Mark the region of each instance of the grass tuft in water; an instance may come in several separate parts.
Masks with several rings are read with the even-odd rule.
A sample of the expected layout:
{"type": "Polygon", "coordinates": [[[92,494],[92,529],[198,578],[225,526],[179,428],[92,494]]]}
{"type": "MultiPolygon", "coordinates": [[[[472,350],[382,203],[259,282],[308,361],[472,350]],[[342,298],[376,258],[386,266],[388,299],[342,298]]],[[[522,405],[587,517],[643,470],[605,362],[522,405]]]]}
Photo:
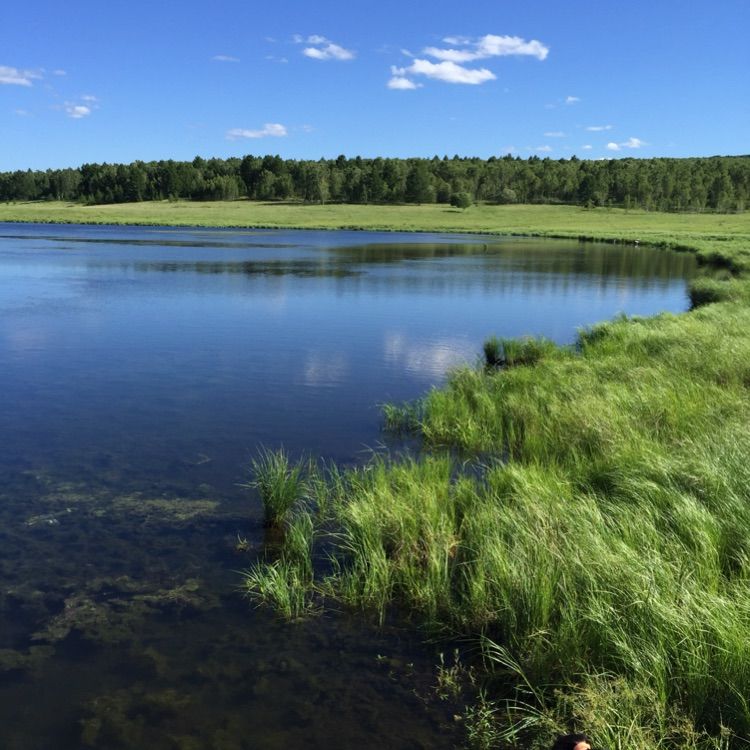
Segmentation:
{"type": "Polygon", "coordinates": [[[257,490],[263,504],[265,525],[281,527],[289,516],[296,503],[305,497],[307,490],[307,484],[305,480],[305,462],[292,463],[283,448],[274,451],[263,447],[258,457],[251,461],[252,480],[243,486],[257,490]]]}
{"type": "Polygon", "coordinates": [[[314,589],[313,548],[315,537],[315,528],[313,518],[307,509],[298,512],[289,520],[277,559],[270,562],[257,563],[242,574],[245,590],[252,599],[272,607],[286,619],[296,619],[314,611],[314,589]]]}
{"type": "Polygon", "coordinates": [[[502,365],[504,358],[503,340],[494,336],[487,339],[483,345],[483,349],[485,360],[486,367],[498,367],[502,365]]]}
{"type": "Polygon", "coordinates": [[[488,368],[505,368],[524,365],[533,365],[544,357],[556,352],[557,346],[552,342],[543,338],[522,338],[518,339],[493,337],[486,340],[483,346],[485,363],[488,368]]]}
{"type": "Polygon", "coordinates": [[[244,585],[249,596],[259,602],[270,606],[282,616],[287,619],[298,619],[310,610],[309,582],[301,576],[298,567],[282,557],[272,562],[255,565],[243,573],[244,585]]]}
{"type": "Polygon", "coordinates": [[[382,406],[383,421],[383,429],[393,434],[405,434],[414,433],[419,430],[421,422],[421,403],[418,401],[412,403],[398,404],[393,404],[387,403],[382,406]]]}

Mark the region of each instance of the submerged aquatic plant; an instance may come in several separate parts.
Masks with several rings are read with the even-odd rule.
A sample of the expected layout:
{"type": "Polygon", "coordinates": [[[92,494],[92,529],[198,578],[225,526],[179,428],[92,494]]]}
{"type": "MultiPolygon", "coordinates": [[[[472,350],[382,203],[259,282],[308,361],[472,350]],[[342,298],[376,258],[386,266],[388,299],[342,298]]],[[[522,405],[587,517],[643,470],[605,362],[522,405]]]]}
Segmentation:
{"type": "Polygon", "coordinates": [[[305,496],[307,488],[304,472],[305,465],[303,461],[292,463],[283,448],[276,450],[263,448],[257,458],[251,461],[252,480],[243,486],[257,490],[263,503],[265,524],[269,526],[282,526],[296,503],[305,496]]]}

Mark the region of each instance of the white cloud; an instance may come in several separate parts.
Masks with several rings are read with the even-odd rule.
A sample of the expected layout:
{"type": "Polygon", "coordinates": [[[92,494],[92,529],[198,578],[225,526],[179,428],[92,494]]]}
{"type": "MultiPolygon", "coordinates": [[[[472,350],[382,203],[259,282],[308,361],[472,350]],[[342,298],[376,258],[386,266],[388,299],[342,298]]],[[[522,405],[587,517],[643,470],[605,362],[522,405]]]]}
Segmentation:
{"type": "Polygon", "coordinates": [[[556,138],[560,138],[567,137],[565,133],[561,131],[549,131],[544,133],[545,138],[546,137],[556,138]]]}
{"type": "Polygon", "coordinates": [[[592,150],[592,145],[588,144],[581,146],[582,150],[592,150]]]}
{"type": "Polygon", "coordinates": [[[607,143],[606,148],[611,151],[619,151],[622,149],[637,149],[648,144],[640,139],[631,136],[628,140],[618,143],[613,142],[607,143]]]}
{"type": "Polygon", "coordinates": [[[392,76],[387,85],[393,89],[413,89],[418,87],[410,77],[420,76],[449,83],[477,85],[496,79],[496,75],[489,69],[467,67],[465,63],[501,56],[532,56],[544,61],[550,49],[537,40],[528,41],[518,37],[487,34],[481,37],[447,36],[442,39],[444,43],[451,46],[446,48],[431,46],[424,49],[423,54],[437,61],[414,57],[408,49],[401,49],[402,54],[413,61],[407,66],[402,68],[391,68],[392,76]]]}
{"type": "Polygon", "coordinates": [[[599,125],[587,126],[584,130],[591,132],[599,132],[612,130],[613,126],[610,124],[606,125],[599,125]]]}
{"type": "Polygon", "coordinates": [[[24,109],[14,109],[13,112],[14,115],[23,117],[28,116],[30,115],[29,111],[28,111],[24,109]]]}
{"type": "Polygon", "coordinates": [[[227,140],[236,140],[242,138],[256,139],[269,136],[274,137],[282,137],[287,136],[287,130],[284,125],[276,123],[265,123],[262,129],[258,130],[243,129],[237,128],[229,130],[226,135],[227,140]]]}
{"type": "Polygon", "coordinates": [[[53,75],[58,76],[66,76],[67,74],[66,70],[60,69],[56,69],[52,71],[53,75]]]}
{"type": "Polygon", "coordinates": [[[565,100],[565,104],[569,105],[577,103],[578,103],[582,100],[579,97],[575,96],[567,96],[565,100]]]}
{"type": "Polygon", "coordinates": [[[425,54],[440,60],[462,63],[477,60],[478,56],[476,52],[471,50],[441,49],[434,47],[428,47],[423,50],[423,54],[425,54]]]}
{"type": "Polygon", "coordinates": [[[645,142],[638,138],[630,137],[627,141],[621,144],[624,148],[629,148],[636,149],[642,147],[643,145],[647,145],[645,142]]]}
{"type": "Polygon", "coordinates": [[[542,61],[548,56],[549,48],[537,40],[528,41],[516,36],[503,36],[488,34],[477,39],[450,36],[443,39],[445,43],[463,47],[459,49],[453,48],[444,49],[436,47],[429,47],[424,50],[425,54],[440,60],[461,63],[501,56],[533,56],[542,61]]]}
{"type": "Polygon", "coordinates": [[[211,58],[213,61],[235,63],[239,63],[240,59],[234,56],[220,54],[214,56],[211,58]]]}
{"type": "Polygon", "coordinates": [[[272,55],[268,55],[264,57],[267,60],[281,64],[287,64],[288,62],[288,58],[284,57],[279,57],[272,55]]]}
{"type": "Polygon", "coordinates": [[[297,34],[293,36],[293,41],[298,44],[306,43],[313,46],[308,46],[302,50],[302,54],[310,58],[323,61],[332,60],[344,61],[354,59],[355,55],[354,51],[345,48],[320,35],[311,35],[305,38],[297,34]]]}
{"type": "Polygon", "coordinates": [[[422,59],[415,59],[412,64],[405,68],[392,68],[393,75],[404,77],[408,74],[424,76],[428,78],[449,83],[477,85],[496,78],[494,74],[486,68],[474,69],[467,68],[450,61],[444,61],[437,63],[422,59]]]}
{"type": "Polygon", "coordinates": [[[464,36],[447,36],[442,39],[446,44],[459,45],[467,45],[471,43],[471,38],[464,36]]]}
{"type": "Polygon", "coordinates": [[[21,70],[14,67],[6,66],[0,66],[0,84],[15,85],[19,85],[28,87],[33,85],[32,80],[43,78],[40,72],[28,70],[21,70]]]}
{"type": "Polygon", "coordinates": [[[90,115],[92,110],[89,106],[71,103],[65,103],[65,111],[68,117],[75,119],[81,119],[90,115]]]}
{"type": "Polygon", "coordinates": [[[353,52],[333,43],[329,43],[321,48],[313,47],[308,47],[303,50],[303,55],[318,60],[350,60],[354,58],[353,52]]]}
{"type": "Polygon", "coordinates": [[[388,81],[387,86],[389,89],[400,90],[413,90],[422,87],[422,84],[417,83],[403,76],[395,75],[388,81]]]}
{"type": "Polygon", "coordinates": [[[91,115],[93,111],[99,108],[98,99],[96,96],[89,94],[78,97],[78,101],[67,101],[61,106],[57,105],[52,108],[64,111],[67,116],[73,119],[82,119],[91,115]]]}
{"type": "Polygon", "coordinates": [[[519,37],[511,36],[506,36],[486,35],[479,41],[479,51],[481,55],[485,57],[494,56],[533,56],[540,60],[544,60],[548,56],[549,48],[537,40],[527,41],[519,37]]]}
{"type": "Polygon", "coordinates": [[[538,152],[543,152],[548,153],[552,151],[552,147],[546,144],[545,145],[537,146],[534,150],[538,152]]]}

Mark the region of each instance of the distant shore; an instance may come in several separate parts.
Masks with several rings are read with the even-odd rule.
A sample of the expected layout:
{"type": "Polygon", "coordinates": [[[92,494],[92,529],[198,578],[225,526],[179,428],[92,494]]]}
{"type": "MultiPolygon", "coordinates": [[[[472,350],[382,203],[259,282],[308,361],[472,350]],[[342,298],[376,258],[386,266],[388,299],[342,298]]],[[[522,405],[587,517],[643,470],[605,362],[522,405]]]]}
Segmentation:
{"type": "Polygon", "coordinates": [[[618,242],[638,242],[696,251],[704,260],[737,259],[737,253],[750,247],[750,212],[735,214],[696,213],[668,213],[610,208],[587,209],[575,206],[526,205],[476,205],[464,210],[434,204],[416,205],[303,204],[238,200],[223,202],[166,201],[93,205],[48,201],[0,203],[0,222],[136,225],[263,229],[300,229],[462,233],[539,236],[618,242]]]}

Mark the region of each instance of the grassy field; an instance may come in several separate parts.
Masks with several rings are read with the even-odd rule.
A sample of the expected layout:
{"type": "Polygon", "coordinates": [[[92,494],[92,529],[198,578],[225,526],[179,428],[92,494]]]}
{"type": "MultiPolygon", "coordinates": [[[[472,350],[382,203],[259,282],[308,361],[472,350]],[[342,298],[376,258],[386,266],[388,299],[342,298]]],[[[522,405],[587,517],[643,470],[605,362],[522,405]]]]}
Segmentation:
{"type": "Polygon", "coordinates": [[[731,242],[733,257],[750,248],[750,213],[734,214],[676,214],[616,209],[588,209],[572,206],[480,205],[464,211],[441,205],[400,206],[287,204],[240,201],[229,202],[158,202],[86,206],[81,204],[57,202],[0,203],[0,221],[153,225],[173,225],[270,228],[371,229],[390,231],[421,231],[519,234],[567,237],[595,237],[604,239],[661,243],[690,247],[708,253],[722,250],[726,241],[731,242]]]}
{"type": "Polygon", "coordinates": [[[750,739],[750,282],[750,215],[685,215],[537,206],[473,207],[462,213],[441,207],[285,206],[239,202],[230,204],[170,204],[94,207],[35,204],[0,206],[0,220],[79,220],[85,212],[89,221],[231,225],[354,227],[400,230],[465,231],[572,236],[666,244],[695,251],[708,264],[690,292],[697,308],[687,314],[605,322],[581,334],[576,347],[491,345],[487,349],[493,365],[456,371],[444,388],[429,392],[418,404],[387,409],[388,424],[417,432],[426,447],[420,459],[381,458],[350,472],[273,461],[275,486],[296,488],[281,547],[247,574],[248,592],[292,618],[335,602],[385,618],[396,614],[438,636],[460,637],[485,649],[480,693],[466,712],[468,735],[477,747],[547,748],[554,733],[567,729],[590,732],[598,748],[744,748],[750,739]],[[510,351],[522,352],[509,366],[496,367],[510,351]]]}

